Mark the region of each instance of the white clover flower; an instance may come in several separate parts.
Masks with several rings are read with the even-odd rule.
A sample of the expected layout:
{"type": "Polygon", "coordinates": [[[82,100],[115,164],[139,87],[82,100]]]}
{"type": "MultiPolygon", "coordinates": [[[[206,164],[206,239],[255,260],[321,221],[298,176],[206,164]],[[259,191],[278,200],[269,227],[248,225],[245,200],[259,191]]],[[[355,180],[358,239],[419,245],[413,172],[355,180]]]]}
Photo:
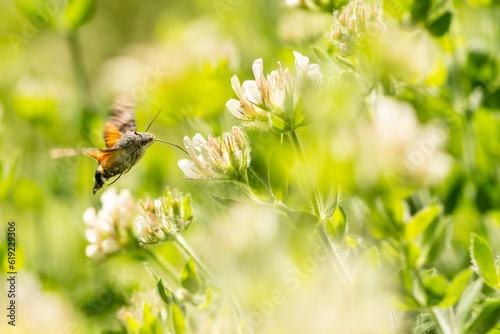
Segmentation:
{"type": "Polygon", "coordinates": [[[243,177],[246,178],[246,170],[250,164],[250,149],[247,144],[245,134],[237,127],[233,127],[233,133],[223,133],[222,139],[213,137],[209,134],[208,143],[201,134],[196,134],[192,141],[187,135],[184,139],[184,143],[192,160],[186,159],[182,159],[177,163],[188,179],[230,180],[238,180],[243,177]],[[195,149],[201,154],[197,155],[195,149]]]}
{"type": "Polygon", "coordinates": [[[244,121],[249,121],[254,120],[259,121],[263,121],[267,120],[266,112],[260,107],[263,103],[261,91],[255,80],[250,80],[244,81],[243,86],[241,86],[238,78],[236,75],[231,78],[231,84],[239,100],[231,99],[226,103],[226,107],[236,119],[244,121]]]}
{"type": "MultiPolygon", "coordinates": [[[[409,103],[386,97],[378,97],[374,106],[373,119],[361,127],[361,131],[343,140],[352,142],[350,152],[342,152],[341,155],[348,154],[355,162],[355,171],[359,184],[363,186],[372,186],[381,180],[396,184],[403,183],[419,186],[426,186],[440,182],[449,172],[451,165],[451,158],[443,150],[443,146],[446,140],[446,136],[439,128],[429,125],[424,126],[419,123],[413,108],[409,103]]],[[[342,142],[342,138],[337,138],[337,144],[342,142]]]]}
{"type": "Polygon", "coordinates": [[[116,188],[110,188],[103,193],[101,197],[102,208],[98,212],[92,207],[85,210],[83,214],[83,219],[87,227],[85,232],[85,236],[89,244],[86,249],[86,256],[96,259],[102,259],[127,247],[133,242],[132,223],[137,213],[137,206],[132,197],[129,190],[124,190],[118,195],[116,188]]]}
{"type": "Polygon", "coordinates": [[[290,120],[306,86],[317,89],[322,79],[322,74],[318,64],[309,64],[309,58],[299,53],[294,51],[296,71],[296,77],[292,79],[288,69],[283,69],[280,62],[278,62],[278,69],[265,76],[263,70],[263,59],[258,59],[253,63],[252,68],[254,74],[255,80],[249,80],[244,82],[241,88],[239,80],[235,75],[231,80],[232,86],[239,100],[231,99],[226,104],[228,111],[236,118],[242,121],[249,123],[267,122],[272,121],[271,115],[275,115],[280,117],[284,117],[286,121],[294,122],[290,120]]]}
{"type": "Polygon", "coordinates": [[[372,37],[381,33],[384,29],[384,20],[382,16],[383,11],[381,1],[377,0],[362,1],[357,0],[349,2],[341,11],[334,12],[334,25],[330,36],[332,41],[338,48],[341,53],[346,56],[351,54],[357,49],[365,45],[368,37],[372,37]]]}
{"type": "Polygon", "coordinates": [[[144,205],[142,205],[143,209],[140,216],[136,220],[136,230],[138,240],[143,244],[154,244],[172,240],[176,234],[185,230],[191,223],[193,219],[190,196],[184,196],[177,192],[167,191],[167,194],[159,199],[155,200],[153,206],[149,201],[144,205]]]}

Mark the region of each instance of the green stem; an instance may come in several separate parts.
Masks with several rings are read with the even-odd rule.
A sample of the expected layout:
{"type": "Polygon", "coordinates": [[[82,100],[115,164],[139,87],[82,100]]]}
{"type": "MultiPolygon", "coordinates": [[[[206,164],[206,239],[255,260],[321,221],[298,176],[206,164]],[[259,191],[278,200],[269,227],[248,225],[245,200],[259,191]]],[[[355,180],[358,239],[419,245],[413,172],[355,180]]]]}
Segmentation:
{"type": "MultiPolygon", "coordinates": [[[[296,130],[294,130],[288,133],[292,142],[293,146],[300,161],[304,170],[307,170],[306,162],[304,154],[296,130]]],[[[311,202],[313,206],[314,211],[317,216],[320,217],[320,212],[316,194],[317,191],[313,191],[311,195],[311,202]]],[[[303,174],[307,176],[307,173],[303,174]]]]}
{"type": "Polygon", "coordinates": [[[431,313],[433,316],[438,326],[441,330],[443,334],[454,334],[455,332],[453,329],[452,325],[447,320],[441,310],[437,306],[433,306],[432,308],[431,306],[431,313]]]}
{"type": "Polygon", "coordinates": [[[174,237],[174,241],[185,253],[189,258],[190,256],[207,279],[211,279],[211,275],[206,267],[202,262],[183,237],[179,234],[175,234],[174,237]]]}
{"type": "Polygon", "coordinates": [[[338,271],[345,286],[348,287],[351,285],[351,278],[338,253],[336,249],[335,243],[334,241],[326,230],[328,228],[325,221],[321,222],[321,226],[317,230],[325,248],[326,248],[330,257],[338,271]]]}
{"type": "Polygon", "coordinates": [[[81,125],[84,136],[89,136],[91,131],[91,125],[94,113],[95,113],[96,109],[93,104],[89,81],[85,68],[84,59],[79,36],[77,31],[72,31],[67,36],[73,67],[74,74],[78,96],[82,108],[80,109],[81,125]]]}
{"type": "MultiPolygon", "coordinates": [[[[319,235],[324,247],[329,255],[333,262],[335,267],[339,273],[344,284],[349,287],[351,283],[351,278],[338,253],[336,247],[334,240],[332,239],[327,230],[326,221],[321,221],[318,230],[319,235]]],[[[296,130],[290,132],[290,138],[292,142],[297,155],[302,164],[303,168],[307,170],[306,161],[296,130]]],[[[319,205],[317,199],[317,188],[311,195],[311,201],[316,215],[320,218],[320,214],[319,205]]],[[[337,197],[339,193],[337,188],[337,197]]]]}
{"type": "Polygon", "coordinates": [[[78,31],[74,31],[68,35],[68,40],[69,46],[71,53],[71,57],[73,64],[73,70],[81,95],[83,101],[88,108],[91,104],[91,100],[90,87],[89,80],[87,76],[87,72],[85,69],[85,64],[83,60],[83,55],[82,48],[78,31]]]}
{"type": "Polygon", "coordinates": [[[178,274],[175,268],[163,258],[159,256],[153,251],[149,249],[145,248],[144,250],[148,257],[160,267],[162,268],[162,269],[173,282],[177,283],[179,280],[180,274],[178,274]]]}

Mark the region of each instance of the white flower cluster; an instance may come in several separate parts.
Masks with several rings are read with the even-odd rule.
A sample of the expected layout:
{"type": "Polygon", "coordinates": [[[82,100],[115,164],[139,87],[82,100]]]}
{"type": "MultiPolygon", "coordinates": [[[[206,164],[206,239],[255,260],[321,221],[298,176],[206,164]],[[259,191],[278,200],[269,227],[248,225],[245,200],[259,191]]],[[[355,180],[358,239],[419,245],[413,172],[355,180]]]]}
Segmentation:
{"type": "Polygon", "coordinates": [[[350,2],[343,10],[334,12],[334,23],[331,35],[332,41],[337,45],[340,52],[344,55],[350,55],[358,48],[363,48],[368,41],[368,37],[372,37],[381,33],[384,29],[384,21],[382,15],[383,14],[381,1],[375,0],[362,1],[356,0],[350,2]]]}
{"type": "Polygon", "coordinates": [[[302,94],[304,86],[307,85],[315,89],[318,87],[322,79],[322,74],[318,64],[309,64],[309,58],[299,53],[294,51],[296,71],[296,77],[292,80],[288,69],[283,69],[278,61],[278,69],[265,76],[263,70],[263,59],[256,59],[252,67],[255,79],[244,81],[242,86],[236,75],[232,77],[231,82],[233,88],[239,100],[231,99],[226,103],[226,107],[233,117],[245,122],[265,122],[270,121],[270,114],[281,116],[287,116],[292,115],[302,94]]]}
{"type": "Polygon", "coordinates": [[[173,239],[176,234],[185,230],[192,223],[193,219],[190,196],[183,196],[175,192],[168,191],[166,196],[154,201],[154,204],[148,201],[143,207],[143,211],[136,221],[137,237],[141,244],[152,244],[159,243],[173,239]]]}
{"type": "Polygon", "coordinates": [[[209,134],[208,143],[201,134],[196,134],[192,141],[187,135],[184,139],[184,143],[192,160],[186,159],[182,159],[177,163],[188,179],[232,180],[238,179],[242,177],[246,179],[246,170],[250,164],[250,148],[247,142],[245,135],[239,127],[233,127],[232,133],[223,133],[222,139],[213,137],[209,134]],[[197,155],[195,149],[201,154],[197,155]]]}
{"type": "Polygon", "coordinates": [[[422,126],[416,117],[414,108],[408,103],[384,96],[377,98],[374,108],[373,120],[362,125],[360,132],[344,136],[338,136],[334,139],[336,143],[333,154],[346,157],[358,162],[355,166],[356,177],[361,186],[372,186],[382,179],[392,184],[408,184],[416,186],[427,186],[441,182],[451,169],[451,158],[443,151],[443,147],[446,142],[446,136],[442,130],[435,126],[429,125],[422,126]]]}
{"type": "Polygon", "coordinates": [[[101,195],[102,209],[98,212],[92,207],[86,209],[83,215],[83,219],[87,227],[85,234],[86,238],[89,243],[86,249],[86,255],[91,258],[98,259],[102,259],[123,249],[133,240],[133,234],[131,228],[133,219],[137,213],[137,207],[131,195],[129,190],[123,190],[118,194],[116,188],[110,188],[101,195]]]}
{"type": "Polygon", "coordinates": [[[166,195],[152,202],[147,201],[145,205],[139,205],[133,199],[129,190],[123,190],[119,194],[115,188],[110,188],[101,195],[102,208],[97,212],[93,207],[86,209],[83,215],[83,219],[87,227],[85,235],[89,244],[86,248],[86,255],[96,260],[102,260],[125,249],[134,250],[142,244],[152,244],[172,240],[173,234],[183,232],[193,220],[190,196],[184,196],[176,192],[167,191],[166,195]]]}

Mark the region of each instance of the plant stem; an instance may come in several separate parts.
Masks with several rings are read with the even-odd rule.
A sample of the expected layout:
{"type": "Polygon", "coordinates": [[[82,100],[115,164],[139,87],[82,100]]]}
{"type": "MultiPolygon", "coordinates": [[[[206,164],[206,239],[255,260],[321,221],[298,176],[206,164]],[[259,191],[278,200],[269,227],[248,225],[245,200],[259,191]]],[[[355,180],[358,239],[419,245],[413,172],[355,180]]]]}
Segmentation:
{"type": "Polygon", "coordinates": [[[438,326],[441,330],[443,334],[454,334],[455,332],[453,329],[452,325],[447,320],[441,310],[437,306],[433,306],[432,308],[431,306],[431,312],[438,326]]]}
{"type": "Polygon", "coordinates": [[[340,275],[342,280],[346,287],[350,287],[351,283],[351,278],[338,253],[334,241],[331,237],[326,230],[328,228],[325,221],[323,221],[317,230],[321,240],[329,255],[340,275]]]}
{"type": "Polygon", "coordinates": [[[177,245],[186,253],[189,258],[190,256],[207,279],[208,279],[212,278],[208,270],[204,264],[203,264],[199,258],[186,241],[181,235],[177,234],[174,235],[174,240],[177,245]]]}
{"type": "Polygon", "coordinates": [[[159,256],[153,251],[149,249],[144,249],[144,250],[148,257],[151,259],[162,268],[169,278],[173,280],[173,282],[178,282],[180,276],[177,272],[175,268],[163,258],[159,256]]]}
{"type": "MultiPolygon", "coordinates": [[[[300,161],[305,172],[306,170],[307,172],[307,164],[296,130],[294,130],[288,133],[292,142],[293,146],[300,161]]],[[[314,211],[317,216],[320,217],[320,212],[316,194],[317,191],[314,191],[311,195],[311,202],[313,206],[314,211]]],[[[306,172],[305,175],[307,175],[306,172]]]]}
{"type": "Polygon", "coordinates": [[[83,59],[83,54],[80,40],[79,36],[78,31],[74,31],[67,36],[68,40],[72,58],[73,68],[76,80],[84,101],[87,106],[89,106],[91,101],[90,86],[83,59]]]}
{"type": "MultiPolygon", "coordinates": [[[[320,223],[321,225],[317,230],[324,247],[329,255],[333,262],[335,267],[339,273],[344,284],[348,287],[351,285],[351,279],[346,267],[344,265],[336,249],[335,241],[329,236],[327,229],[326,221],[322,220],[320,223]]],[[[304,169],[307,170],[306,160],[296,131],[295,130],[290,132],[290,138],[292,142],[297,155],[302,164],[304,169]]],[[[320,214],[319,205],[317,199],[317,188],[311,195],[311,201],[316,215],[320,218],[320,214]]],[[[337,188],[337,194],[339,193],[337,188]]],[[[337,200],[338,203],[338,197],[337,200]]]]}

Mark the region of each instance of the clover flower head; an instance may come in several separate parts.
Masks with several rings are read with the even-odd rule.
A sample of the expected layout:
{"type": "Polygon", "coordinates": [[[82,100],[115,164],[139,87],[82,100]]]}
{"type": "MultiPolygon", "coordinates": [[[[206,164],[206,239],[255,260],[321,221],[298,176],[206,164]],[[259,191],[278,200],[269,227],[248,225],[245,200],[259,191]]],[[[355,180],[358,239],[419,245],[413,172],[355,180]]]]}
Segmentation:
{"type": "Polygon", "coordinates": [[[226,107],[231,114],[236,118],[242,121],[247,125],[253,125],[250,123],[267,122],[272,121],[270,115],[275,115],[280,117],[291,118],[306,86],[316,89],[319,85],[322,79],[322,74],[318,64],[309,64],[309,58],[299,53],[294,51],[296,72],[296,77],[292,78],[288,69],[283,69],[280,62],[278,62],[278,69],[265,76],[263,70],[263,59],[258,59],[254,61],[252,68],[255,80],[246,80],[240,88],[239,79],[235,75],[231,80],[232,86],[239,100],[231,99],[226,103],[226,107]]]}
{"type": "Polygon", "coordinates": [[[373,111],[373,118],[363,124],[360,131],[353,133],[345,139],[337,138],[338,142],[344,141],[352,144],[348,153],[353,160],[360,161],[353,167],[361,187],[372,187],[382,181],[395,185],[408,185],[420,187],[438,184],[447,176],[452,166],[452,159],[445,151],[443,147],[446,142],[446,134],[438,127],[430,124],[422,125],[416,116],[414,108],[406,102],[383,96],[378,96],[373,111]]]}
{"type": "Polygon", "coordinates": [[[136,220],[136,230],[138,240],[142,244],[155,244],[175,239],[175,235],[185,230],[192,223],[193,219],[190,195],[184,196],[176,191],[167,190],[166,195],[156,200],[152,203],[148,200],[142,207],[141,213],[136,220]]]}
{"type": "Polygon", "coordinates": [[[379,0],[374,0],[364,1],[356,0],[351,2],[340,11],[334,12],[334,24],[330,35],[331,39],[337,46],[341,53],[346,56],[351,54],[357,49],[363,47],[366,43],[368,37],[372,37],[378,35],[384,28],[384,23],[382,15],[382,6],[379,0]]]}
{"type": "Polygon", "coordinates": [[[245,135],[239,127],[233,127],[232,133],[223,133],[222,138],[215,138],[209,135],[207,142],[201,134],[196,134],[192,141],[187,135],[184,139],[185,146],[192,160],[186,159],[182,159],[177,163],[188,179],[228,180],[239,180],[246,177],[246,171],[250,164],[250,149],[245,135]],[[195,150],[201,153],[198,155],[195,150]]]}
{"type": "Polygon", "coordinates": [[[93,207],[84,210],[83,219],[87,227],[85,234],[87,240],[89,244],[86,248],[86,255],[91,258],[98,259],[103,259],[126,248],[132,244],[134,239],[131,227],[131,222],[136,212],[137,207],[131,195],[129,190],[124,190],[117,194],[116,188],[110,188],[103,193],[101,197],[102,208],[97,212],[93,207]]]}

